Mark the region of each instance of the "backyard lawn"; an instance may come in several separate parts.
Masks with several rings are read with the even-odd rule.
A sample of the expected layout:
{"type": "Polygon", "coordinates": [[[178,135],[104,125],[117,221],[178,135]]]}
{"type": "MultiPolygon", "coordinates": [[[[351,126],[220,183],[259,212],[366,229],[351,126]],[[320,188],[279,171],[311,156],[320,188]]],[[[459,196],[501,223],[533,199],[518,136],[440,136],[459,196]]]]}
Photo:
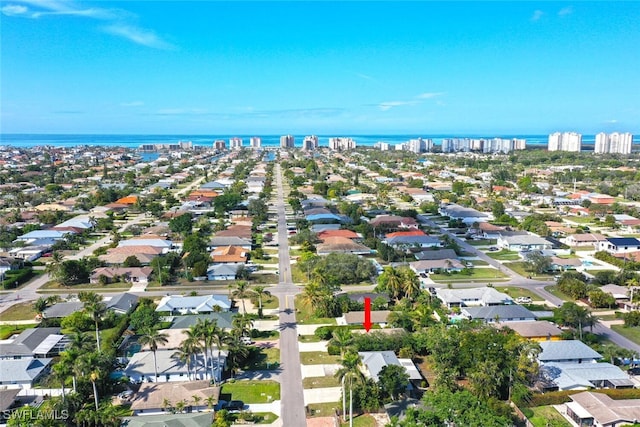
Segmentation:
{"type": "Polygon", "coordinates": [[[32,320],[34,319],[37,314],[33,307],[33,302],[23,302],[14,304],[6,310],[0,314],[0,321],[32,320]]]}
{"type": "Polygon", "coordinates": [[[248,381],[238,381],[228,382],[223,385],[221,391],[220,399],[225,400],[242,400],[245,404],[256,403],[268,403],[272,401],[280,399],[280,384],[271,380],[250,380],[248,381]]]}
{"type": "Polygon", "coordinates": [[[555,427],[571,427],[572,425],[552,406],[540,406],[542,407],[529,408],[534,412],[534,416],[529,419],[534,426],[535,427],[546,427],[552,425],[555,427]],[[553,424],[549,423],[553,420],[553,424]]]}
{"type": "MultiPolygon", "coordinates": [[[[336,403],[319,403],[311,404],[307,405],[308,409],[309,416],[314,417],[326,417],[335,415],[336,411],[341,407],[341,403],[338,402],[339,396],[336,396],[336,403]]],[[[355,423],[355,417],[354,419],[354,425],[355,423]]]]}
{"type": "Polygon", "coordinates": [[[10,337],[15,334],[19,334],[26,329],[32,328],[38,326],[34,322],[33,324],[19,325],[0,325],[0,340],[8,339],[10,337]]]}
{"type": "Polygon", "coordinates": [[[509,277],[495,268],[484,268],[480,267],[471,269],[470,268],[471,274],[469,275],[459,273],[455,274],[444,274],[432,273],[429,277],[436,282],[445,282],[474,281],[483,280],[488,281],[505,279],[509,277]]]}
{"type": "Polygon", "coordinates": [[[554,275],[552,274],[540,274],[532,272],[527,270],[526,262],[507,262],[509,263],[504,263],[505,267],[506,267],[514,271],[524,277],[531,276],[532,279],[543,280],[552,279],[554,275]]]}

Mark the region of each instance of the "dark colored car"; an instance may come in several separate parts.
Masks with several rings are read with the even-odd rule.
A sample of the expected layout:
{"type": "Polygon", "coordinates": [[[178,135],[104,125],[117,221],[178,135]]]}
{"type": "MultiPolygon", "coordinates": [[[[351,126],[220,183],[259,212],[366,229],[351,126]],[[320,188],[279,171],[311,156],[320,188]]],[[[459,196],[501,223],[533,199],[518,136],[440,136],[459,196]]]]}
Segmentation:
{"type": "Polygon", "coordinates": [[[235,410],[242,410],[244,407],[244,402],[240,400],[230,400],[224,407],[224,409],[226,409],[230,411],[235,410]]]}

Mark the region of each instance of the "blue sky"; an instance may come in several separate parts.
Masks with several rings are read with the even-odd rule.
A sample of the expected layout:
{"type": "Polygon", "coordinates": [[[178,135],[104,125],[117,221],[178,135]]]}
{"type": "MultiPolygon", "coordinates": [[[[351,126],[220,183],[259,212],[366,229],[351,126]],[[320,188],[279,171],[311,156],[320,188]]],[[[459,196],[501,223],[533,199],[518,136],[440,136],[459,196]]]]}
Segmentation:
{"type": "Polygon", "coordinates": [[[92,1],[2,1],[1,6],[0,116],[2,133],[312,134],[531,134],[570,130],[588,134],[603,131],[640,131],[640,2],[614,2],[342,2],[92,1]]]}

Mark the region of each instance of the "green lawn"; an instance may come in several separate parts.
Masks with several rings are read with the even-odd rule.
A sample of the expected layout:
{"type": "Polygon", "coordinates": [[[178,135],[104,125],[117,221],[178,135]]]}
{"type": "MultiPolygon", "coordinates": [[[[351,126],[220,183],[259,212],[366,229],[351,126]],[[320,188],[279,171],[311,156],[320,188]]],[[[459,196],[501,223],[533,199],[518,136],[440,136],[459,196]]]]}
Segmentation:
{"type": "Polygon", "coordinates": [[[472,240],[467,240],[466,243],[473,246],[488,246],[496,244],[496,240],[494,238],[493,240],[489,239],[476,240],[470,239],[472,240]]]}
{"type": "Polygon", "coordinates": [[[640,327],[633,327],[625,328],[624,325],[612,325],[610,328],[637,344],[640,344],[640,327]]]}
{"type": "Polygon", "coordinates": [[[447,282],[472,281],[483,280],[487,281],[505,279],[509,276],[494,268],[475,268],[470,270],[472,274],[468,275],[459,273],[449,274],[440,274],[434,273],[430,275],[431,279],[437,282],[447,282]]]}
{"type": "Polygon", "coordinates": [[[336,324],[335,318],[319,318],[314,316],[312,308],[302,303],[300,299],[300,296],[296,296],[295,299],[296,315],[296,319],[297,323],[302,324],[336,324]]]}
{"type": "MultiPolygon", "coordinates": [[[[254,424],[271,424],[279,418],[276,414],[269,412],[254,412],[250,413],[251,423],[254,424]]],[[[229,415],[233,420],[235,422],[242,419],[242,413],[234,413],[229,415]]],[[[242,424],[241,420],[239,423],[242,424]]]]}
{"type": "Polygon", "coordinates": [[[303,389],[310,389],[330,387],[335,387],[340,386],[340,381],[336,378],[332,376],[326,376],[322,377],[308,377],[303,379],[303,389]]]}
{"type": "Polygon", "coordinates": [[[553,427],[571,427],[572,425],[552,406],[542,406],[540,407],[530,408],[535,414],[529,419],[535,427],[546,427],[550,425],[549,422],[553,420],[553,427]]]}
{"type": "Polygon", "coordinates": [[[582,225],[595,224],[594,217],[592,216],[569,216],[571,217],[566,217],[566,220],[575,223],[577,223],[582,225]]]}
{"type": "MultiPolygon", "coordinates": [[[[319,403],[311,404],[307,405],[309,413],[308,412],[309,416],[314,417],[326,417],[334,415],[338,409],[341,409],[341,403],[338,402],[339,396],[336,396],[336,403],[319,403]]],[[[355,417],[354,419],[354,425],[355,423],[355,417]]]]}
{"type": "Polygon", "coordinates": [[[320,342],[321,340],[320,338],[314,335],[299,335],[299,342],[320,342]]]}
{"type": "Polygon", "coordinates": [[[510,262],[503,264],[508,268],[525,277],[531,276],[532,279],[543,280],[549,279],[553,278],[553,274],[540,274],[532,272],[527,270],[527,266],[525,262],[510,262]]]}
{"type": "MultiPolygon", "coordinates": [[[[267,297],[265,297],[263,295],[262,304],[263,309],[275,309],[279,307],[279,300],[275,297],[271,296],[267,297]]],[[[256,308],[258,306],[258,302],[256,297],[255,300],[256,300],[255,304],[256,308]]]]}
{"type": "Polygon", "coordinates": [[[13,335],[18,334],[27,329],[32,328],[38,326],[34,322],[33,324],[21,325],[0,325],[0,339],[2,340],[7,339],[13,335]]]}
{"type": "MultiPolygon", "coordinates": [[[[376,427],[377,425],[376,420],[372,416],[367,414],[365,414],[358,416],[353,417],[353,427],[376,427]]],[[[345,427],[350,426],[349,420],[345,423],[341,423],[341,427],[345,427]]]]}
{"type": "Polygon", "coordinates": [[[251,380],[247,381],[237,381],[229,382],[223,385],[221,391],[221,400],[242,400],[245,404],[256,403],[268,403],[271,401],[280,399],[280,384],[271,380],[251,380]],[[271,398],[269,401],[269,395],[271,398]]]}
{"type": "Polygon", "coordinates": [[[539,295],[527,289],[515,287],[500,287],[496,286],[495,289],[501,292],[505,293],[514,299],[521,297],[529,297],[534,301],[543,299],[539,295]]]}
{"type": "Polygon", "coordinates": [[[0,314],[0,321],[32,320],[34,320],[37,313],[33,308],[33,302],[20,302],[12,305],[6,310],[0,314]]]}
{"type": "Polygon", "coordinates": [[[316,364],[338,364],[340,360],[340,356],[338,355],[334,356],[330,355],[326,352],[300,352],[300,356],[301,364],[309,365],[316,364]]]}
{"type": "Polygon", "coordinates": [[[574,301],[574,299],[567,295],[561,292],[555,285],[551,285],[551,286],[544,287],[546,291],[549,292],[555,296],[565,301],[574,301]]]}
{"type": "Polygon", "coordinates": [[[96,290],[107,289],[114,290],[119,289],[126,290],[130,289],[131,285],[130,283],[121,282],[111,283],[105,285],[97,284],[93,284],[87,283],[70,286],[65,286],[55,281],[50,281],[41,287],[41,289],[52,290],[59,290],[72,291],[78,289],[87,289],[96,290]]]}
{"type": "Polygon", "coordinates": [[[260,348],[253,346],[251,348],[251,353],[246,363],[242,368],[244,370],[260,370],[273,369],[278,366],[280,359],[280,350],[277,348],[260,348]]]}
{"type": "Polygon", "coordinates": [[[508,261],[511,260],[519,260],[521,259],[518,253],[519,252],[504,250],[505,249],[495,252],[486,252],[486,255],[496,260],[508,261]]]}

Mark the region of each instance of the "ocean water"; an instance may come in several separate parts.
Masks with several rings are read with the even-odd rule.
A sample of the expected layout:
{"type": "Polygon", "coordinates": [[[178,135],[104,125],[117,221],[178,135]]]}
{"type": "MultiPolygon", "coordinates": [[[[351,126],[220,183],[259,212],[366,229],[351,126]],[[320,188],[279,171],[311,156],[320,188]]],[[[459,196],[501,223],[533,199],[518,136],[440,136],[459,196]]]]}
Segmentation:
{"type": "MultiPolygon", "coordinates": [[[[191,141],[194,145],[211,146],[215,140],[221,139],[228,142],[231,137],[239,137],[243,139],[243,146],[249,146],[249,137],[258,136],[262,138],[262,147],[276,147],[280,145],[280,135],[156,135],[117,135],[95,134],[0,134],[0,145],[24,148],[39,146],[70,147],[85,145],[94,146],[118,146],[137,149],[143,144],[174,144],[180,141],[191,141]]],[[[400,134],[396,135],[336,135],[318,136],[320,146],[328,146],[329,137],[344,136],[353,138],[359,146],[371,146],[378,142],[386,142],[392,144],[399,144],[415,138],[432,139],[435,145],[440,145],[443,138],[483,138],[487,139],[496,137],[507,138],[521,138],[526,140],[529,147],[537,147],[546,146],[548,139],[548,135],[433,135],[400,134]]],[[[593,146],[595,139],[594,135],[583,135],[583,146],[593,146]]],[[[301,147],[304,135],[294,135],[296,147],[301,147]]]]}

